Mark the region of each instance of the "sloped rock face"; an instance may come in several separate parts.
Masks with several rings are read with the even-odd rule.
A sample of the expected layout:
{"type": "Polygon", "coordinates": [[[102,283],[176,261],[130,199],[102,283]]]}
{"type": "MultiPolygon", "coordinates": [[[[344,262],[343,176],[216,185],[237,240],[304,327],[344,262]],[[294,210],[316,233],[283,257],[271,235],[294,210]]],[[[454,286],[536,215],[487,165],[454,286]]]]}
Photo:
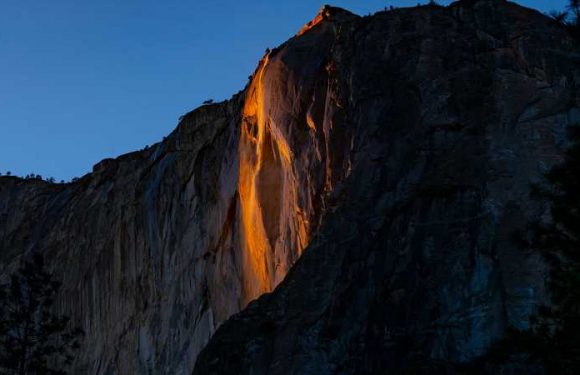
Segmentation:
{"type": "MultiPolygon", "coordinates": [[[[330,74],[326,98],[334,98],[342,115],[333,122],[333,129],[344,129],[343,145],[349,144],[347,179],[332,187],[320,224],[301,258],[274,292],[263,296],[221,325],[199,357],[193,374],[379,374],[414,366],[431,374],[428,363],[465,362],[481,353],[511,325],[525,328],[528,317],[546,297],[543,266],[535,254],[516,247],[511,236],[523,227],[527,219],[543,215],[543,206],[528,200],[529,183],[537,183],[544,172],[559,159],[565,144],[565,128],[580,121],[578,49],[564,31],[542,14],[502,0],[459,1],[448,8],[429,6],[378,13],[371,17],[315,20],[310,28],[280,50],[289,54],[292,44],[332,26],[334,39],[325,57],[330,74]]],[[[310,121],[320,130],[321,118],[310,121]]],[[[334,156],[343,151],[331,149],[334,156]]]]}
{"type": "Polygon", "coordinates": [[[0,254],[5,271],[15,266],[21,257],[33,251],[41,252],[54,270],[55,277],[63,281],[62,294],[57,307],[85,330],[86,336],[72,373],[85,374],[176,374],[189,372],[197,354],[219,322],[242,307],[238,254],[228,248],[237,248],[236,225],[236,206],[238,126],[243,98],[239,96],[225,105],[206,106],[185,117],[177,129],[163,142],[143,151],[99,163],[91,174],[72,184],[53,185],[4,177],[0,182],[0,254]],[[223,253],[216,254],[218,244],[224,248],[223,253]]]}

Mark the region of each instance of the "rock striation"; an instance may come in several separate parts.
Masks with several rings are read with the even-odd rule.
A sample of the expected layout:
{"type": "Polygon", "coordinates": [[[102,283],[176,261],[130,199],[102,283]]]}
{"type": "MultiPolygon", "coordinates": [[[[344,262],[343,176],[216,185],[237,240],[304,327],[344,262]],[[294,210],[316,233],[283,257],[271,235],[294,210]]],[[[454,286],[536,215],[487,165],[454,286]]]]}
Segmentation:
{"type": "Polygon", "coordinates": [[[523,327],[539,302],[546,300],[543,266],[536,256],[515,246],[510,237],[529,218],[542,215],[544,207],[528,200],[529,185],[558,160],[565,145],[565,127],[580,121],[578,46],[558,25],[539,13],[502,0],[461,0],[448,7],[430,6],[390,10],[363,18],[328,5],[295,36],[263,57],[246,88],[226,102],[202,106],[183,117],[175,130],[163,141],[147,149],[100,162],[91,173],[68,185],[0,176],[0,273],[7,273],[34,250],[43,253],[64,287],[56,308],[81,324],[87,334],[72,373],[95,374],[375,374],[426,359],[464,362],[478,355],[510,325],[523,327]]]}
{"type": "MultiPolygon", "coordinates": [[[[193,374],[396,374],[411,366],[416,373],[435,374],[431,363],[463,363],[479,355],[511,325],[524,329],[539,303],[546,301],[543,265],[535,254],[516,247],[511,237],[527,220],[542,215],[545,207],[528,199],[529,184],[540,182],[541,175],[561,157],[567,126],[580,122],[578,45],[557,25],[542,14],[503,0],[464,0],[447,7],[427,6],[381,12],[369,17],[319,17],[295,39],[280,48],[285,52],[302,38],[313,38],[325,28],[333,28],[331,45],[325,57],[327,69],[332,72],[326,98],[335,98],[342,117],[333,123],[333,129],[344,129],[344,144],[350,144],[347,177],[331,189],[321,223],[297,263],[273,293],[266,294],[221,325],[199,357],[193,374]]],[[[314,118],[312,128],[318,129],[322,121],[314,118]]]]}

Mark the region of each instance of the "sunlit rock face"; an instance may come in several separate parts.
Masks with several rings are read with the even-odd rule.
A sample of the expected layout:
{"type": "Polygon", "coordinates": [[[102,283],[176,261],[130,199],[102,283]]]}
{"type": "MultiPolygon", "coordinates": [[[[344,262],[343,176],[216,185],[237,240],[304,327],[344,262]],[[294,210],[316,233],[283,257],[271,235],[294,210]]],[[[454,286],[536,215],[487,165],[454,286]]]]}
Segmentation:
{"type": "MultiPolygon", "coordinates": [[[[275,184],[285,184],[306,171],[286,169],[286,155],[304,155],[304,148],[314,144],[314,133],[341,137],[326,150],[326,161],[340,159],[344,180],[324,184],[327,194],[317,228],[309,227],[307,245],[300,259],[273,293],[264,295],[221,325],[199,357],[193,374],[398,374],[400,368],[409,367],[434,375],[433,364],[464,362],[482,353],[508,326],[527,327],[528,317],[546,297],[543,267],[536,254],[517,247],[512,236],[530,220],[546,213],[542,204],[528,199],[529,186],[562,157],[566,126],[579,122],[579,48],[557,24],[539,13],[502,0],[464,0],[447,7],[429,6],[380,12],[372,16],[320,16],[262,63],[265,90],[254,94],[271,109],[256,110],[256,143],[241,140],[241,150],[268,146],[280,177],[275,184]],[[288,143],[288,132],[299,132],[303,105],[287,105],[286,94],[293,98],[297,89],[286,82],[327,87],[314,96],[301,97],[308,107],[304,122],[312,131],[288,143]],[[296,72],[316,70],[315,55],[326,68],[311,77],[325,77],[317,83],[296,79],[296,72]],[[334,112],[332,123],[327,125],[329,107],[334,112]],[[267,119],[272,114],[287,121],[267,119]]],[[[308,211],[308,205],[288,190],[286,206],[271,211],[263,206],[261,213],[285,211],[293,206],[308,211]]],[[[300,233],[301,219],[295,216],[286,227],[300,233]]],[[[336,165],[329,174],[342,170],[336,165]]]]}

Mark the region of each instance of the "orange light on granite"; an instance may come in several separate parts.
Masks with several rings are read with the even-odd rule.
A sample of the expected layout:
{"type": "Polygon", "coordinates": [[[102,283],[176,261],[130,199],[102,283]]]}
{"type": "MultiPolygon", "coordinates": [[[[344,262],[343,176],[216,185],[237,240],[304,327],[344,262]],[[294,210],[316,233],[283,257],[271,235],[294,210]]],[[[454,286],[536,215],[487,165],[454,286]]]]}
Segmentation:
{"type": "Polygon", "coordinates": [[[296,35],[297,36],[299,36],[303,34],[321,22],[325,19],[324,13],[321,10],[316,16],[316,17],[309,22],[300,29],[296,35]]]}
{"type": "Polygon", "coordinates": [[[298,204],[298,185],[293,168],[293,153],[283,133],[270,116],[271,105],[270,100],[275,100],[275,94],[269,92],[264,76],[269,63],[269,54],[262,59],[255,76],[250,85],[244,106],[239,151],[239,189],[241,216],[241,243],[244,266],[243,285],[244,305],[261,294],[271,291],[284,277],[292,263],[307,245],[308,237],[308,222],[303,211],[298,204]]]}
{"type": "Polygon", "coordinates": [[[244,262],[244,304],[253,298],[270,290],[270,275],[266,260],[269,246],[264,227],[262,215],[257,197],[256,184],[256,179],[261,166],[261,154],[265,128],[264,119],[262,76],[268,61],[268,55],[261,62],[258,72],[249,89],[249,93],[244,106],[240,150],[239,190],[241,206],[242,222],[242,246],[244,262]]]}

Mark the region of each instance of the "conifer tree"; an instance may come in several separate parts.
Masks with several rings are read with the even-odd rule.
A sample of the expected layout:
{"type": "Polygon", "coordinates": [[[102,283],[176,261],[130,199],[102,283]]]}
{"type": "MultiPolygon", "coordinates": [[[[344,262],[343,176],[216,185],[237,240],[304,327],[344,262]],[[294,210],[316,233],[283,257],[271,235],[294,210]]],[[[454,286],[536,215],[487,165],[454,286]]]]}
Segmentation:
{"type": "Polygon", "coordinates": [[[71,329],[68,317],[53,313],[52,308],[61,284],[54,280],[51,274],[46,271],[42,257],[38,255],[34,255],[31,261],[25,262],[15,273],[11,275],[9,281],[0,285],[0,375],[62,375],[67,374],[65,369],[72,361],[74,351],[78,349],[82,331],[78,329],[71,329]]]}
{"type": "Polygon", "coordinates": [[[549,374],[580,374],[580,342],[577,337],[580,332],[580,127],[570,127],[570,136],[572,145],[566,153],[564,163],[553,168],[546,176],[547,187],[534,189],[535,195],[547,201],[550,206],[550,221],[533,223],[531,227],[532,237],[531,246],[543,255],[549,266],[548,282],[551,302],[549,306],[543,307],[532,321],[531,332],[536,340],[539,351],[536,355],[541,358],[549,374]]]}
{"type": "Polygon", "coordinates": [[[528,239],[521,243],[525,248],[532,249],[542,255],[548,267],[548,287],[550,302],[548,306],[542,306],[530,321],[530,328],[526,330],[509,329],[504,338],[491,347],[487,354],[469,366],[470,373],[487,374],[497,372],[499,368],[513,366],[517,362],[528,374],[559,375],[580,375],[580,341],[578,337],[580,330],[580,126],[574,126],[569,129],[571,146],[565,154],[563,163],[554,167],[546,174],[543,186],[532,186],[532,197],[546,203],[550,209],[548,217],[529,224],[528,239]]]}

